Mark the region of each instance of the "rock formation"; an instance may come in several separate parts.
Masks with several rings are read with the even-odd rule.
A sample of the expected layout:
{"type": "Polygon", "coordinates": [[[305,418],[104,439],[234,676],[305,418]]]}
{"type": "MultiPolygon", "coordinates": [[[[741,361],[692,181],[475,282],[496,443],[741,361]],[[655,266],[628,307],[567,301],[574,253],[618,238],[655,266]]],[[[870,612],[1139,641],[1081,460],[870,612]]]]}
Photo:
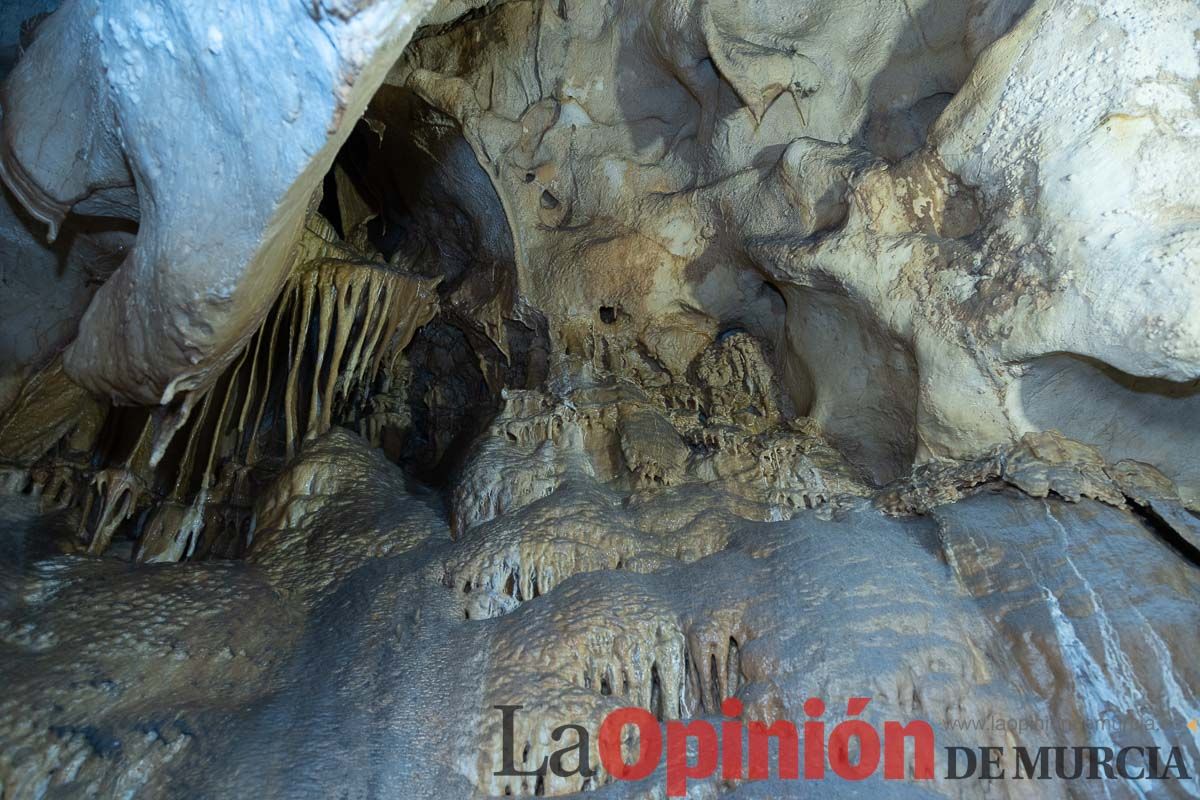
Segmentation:
{"type": "MultiPolygon", "coordinates": [[[[641,708],[671,736],[680,722],[713,723],[726,759],[706,773],[697,737],[687,797],[1200,797],[1200,295],[1200,7],[1188,0],[490,0],[64,0],[26,0],[0,11],[0,457],[0,797],[665,797],[676,762],[631,782],[603,767],[602,721],[618,708],[641,708]],[[729,769],[731,720],[824,724],[830,770],[820,784],[729,769]],[[934,774],[902,748],[900,773],[847,780],[833,759],[863,764],[870,747],[827,738],[847,721],[927,723],[937,744],[934,774]],[[1014,776],[1013,753],[1079,746],[1083,778],[1014,776]],[[952,777],[948,751],[997,747],[1010,771],[1000,780],[952,777]],[[1100,775],[1105,748],[1151,773],[1150,748],[1177,766],[1167,779],[1100,775]]],[[[647,737],[623,743],[632,760],[647,737]]]]}

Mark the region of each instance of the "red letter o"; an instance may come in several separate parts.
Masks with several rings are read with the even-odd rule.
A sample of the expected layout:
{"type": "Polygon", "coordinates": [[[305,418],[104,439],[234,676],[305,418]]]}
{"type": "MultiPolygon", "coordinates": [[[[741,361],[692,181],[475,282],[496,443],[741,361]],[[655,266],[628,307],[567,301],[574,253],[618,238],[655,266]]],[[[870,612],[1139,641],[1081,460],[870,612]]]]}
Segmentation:
{"type": "Polygon", "coordinates": [[[856,781],[866,779],[877,770],[880,759],[880,739],[875,729],[864,720],[851,719],[843,722],[834,728],[829,737],[829,762],[835,773],[846,780],[856,781]],[[849,756],[849,742],[853,737],[859,740],[859,760],[857,764],[851,764],[849,756]]]}
{"type": "Polygon", "coordinates": [[[606,716],[599,729],[598,749],[602,767],[617,780],[634,781],[645,779],[655,771],[661,758],[662,734],[657,719],[644,708],[630,707],[615,710],[606,716]],[[628,724],[638,728],[640,747],[638,760],[632,765],[626,764],[622,753],[622,731],[628,724]]]}

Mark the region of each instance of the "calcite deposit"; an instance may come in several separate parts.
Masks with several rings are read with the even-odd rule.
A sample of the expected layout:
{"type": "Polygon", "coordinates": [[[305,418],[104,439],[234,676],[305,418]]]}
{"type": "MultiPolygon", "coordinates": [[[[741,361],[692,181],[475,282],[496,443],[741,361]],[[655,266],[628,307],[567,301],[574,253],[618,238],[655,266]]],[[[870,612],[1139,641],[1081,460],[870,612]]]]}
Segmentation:
{"type": "Polygon", "coordinates": [[[1200,155],[1200,5],[1178,0],[11,0],[0,16],[0,798],[482,798],[524,796],[687,797],[1200,798],[1200,155]],[[929,767],[919,737],[872,768],[868,731],[911,724],[934,744],[929,767]],[[797,727],[798,779],[788,774],[785,736],[756,757],[755,724],[797,727]],[[665,748],[635,781],[613,768],[664,733],[665,748]],[[636,708],[648,726],[605,743],[605,719],[636,708]],[[980,779],[990,752],[1006,772],[980,779]]]}

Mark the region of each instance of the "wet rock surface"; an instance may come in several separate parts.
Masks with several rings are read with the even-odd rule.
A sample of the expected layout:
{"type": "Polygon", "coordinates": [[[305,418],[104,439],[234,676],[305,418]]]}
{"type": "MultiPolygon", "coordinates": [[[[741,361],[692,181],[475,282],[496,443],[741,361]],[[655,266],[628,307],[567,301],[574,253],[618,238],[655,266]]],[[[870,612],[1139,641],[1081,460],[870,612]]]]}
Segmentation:
{"type": "Polygon", "coordinates": [[[564,723],[592,733],[569,760],[600,764],[596,730],[613,709],[636,706],[660,723],[731,720],[721,703],[735,697],[747,722],[929,721],[943,767],[945,748],[1175,747],[1186,779],[1064,780],[918,778],[910,755],[901,781],[693,779],[688,797],[1200,798],[1200,335],[1194,290],[1200,257],[1198,6],[1188,0],[646,0],[288,0],[20,0],[0,15],[0,617],[0,798],[665,796],[666,767],[635,783],[608,774],[512,774],[558,752],[564,723]]]}
{"type": "MultiPolygon", "coordinates": [[[[496,778],[503,749],[499,705],[524,705],[514,735],[528,765],[558,749],[549,733],[565,721],[594,729],[613,708],[638,704],[664,719],[717,718],[720,698],[742,698],[747,720],[803,719],[806,698],[870,697],[866,720],[928,718],[942,747],[1086,742],[1112,746],[1159,743],[1182,746],[1191,765],[1200,754],[1188,723],[1197,714],[1195,621],[1200,618],[1200,571],[1132,506],[1028,494],[995,478],[924,515],[889,516],[868,499],[852,498],[781,521],[762,521],[712,485],[623,491],[580,474],[516,509],[452,539],[448,514],[435,498],[406,488],[394,468],[354,434],[336,430],[314,444],[264,497],[249,563],[152,566],[41,553],[6,574],[5,668],[11,687],[3,739],[5,788],[20,796],[39,784],[128,788],[147,793],[168,785],[201,796],[242,794],[379,796],[397,791],[419,796],[561,795],[594,788],[603,796],[651,796],[663,786],[661,773],[641,785],[575,780],[496,778]]],[[[1011,781],[969,786],[939,779],[917,790],[935,796],[1076,797],[1074,786],[1011,781]]],[[[727,787],[696,783],[694,796],[799,796],[797,785],[727,787]]],[[[1191,796],[1193,784],[1153,786],[1155,796],[1191,796]]],[[[10,530],[37,512],[27,503],[6,513],[10,530]]],[[[1146,786],[1108,786],[1111,796],[1139,796],[1146,786]]],[[[830,793],[871,791],[832,779],[830,793]]],[[[828,723],[845,718],[844,709],[830,707],[828,723]]]]}

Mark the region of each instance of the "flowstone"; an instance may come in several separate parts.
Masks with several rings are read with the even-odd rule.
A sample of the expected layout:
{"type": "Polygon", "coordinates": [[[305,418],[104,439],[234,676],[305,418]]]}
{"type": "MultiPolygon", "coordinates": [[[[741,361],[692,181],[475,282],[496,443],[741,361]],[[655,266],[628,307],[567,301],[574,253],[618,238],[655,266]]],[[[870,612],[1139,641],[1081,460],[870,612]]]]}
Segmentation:
{"type": "Polygon", "coordinates": [[[647,726],[615,743],[629,761],[660,731],[694,730],[688,798],[1200,798],[1200,328],[1195,287],[1200,254],[1200,5],[1186,0],[15,0],[0,9],[0,616],[0,800],[90,797],[484,798],[543,796],[656,799],[677,793],[678,759],[660,758],[644,778],[622,781],[599,734],[613,711],[634,709],[647,726]],[[1024,778],[1014,757],[1047,758],[1080,746],[1084,773],[1121,758],[1175,765],[1171,778],[1024,778]],[[828,767],[821,782],[788,779],[779,745],[768,775],[732,768],[746,728],[745,765],[758,762],[752,724],[795,723],[800,772],[828,767]],[[908,723],[913,743],[851,780],[870,755],[868,739],[834,733],[908,723]],[[999,747],[1005,778],[954,777],[948,756],[999,747]]]}
{"type": "MultiPolygon", "coordinates": [[[[796,512],[789,521],[763,521],[762,505],[743,503],[713,483],[631,490],[579,473],[538,498],[452,538],[438,499],[407,487],[393,467],[356,434],[338,429],[317,440],[262,498],[249,564],[126,567],[119,560],[39,555],[23,562],[6,596],[5,661],[14,687],[4,739],[6,788],[85,775],[98,786],[185,786],[204,796],[235,791],[318,793],[340,787],[389,786],[423,796],[454,796],[563,795],[603,786],[609,797],[652,796],[664,779],[661,771],[642,784],[613,784],[610,777],[497,777],[505,751],[502,706],[524,706],[511,720],[518,765],[535,766],[561,746],[550,733],[567,722],[595,731],[606,712],[639,705],[661,719],[719,719],[719,699],[736,694],[746,705],[745,719],[803,719],[805,698],[871,697],[865,720],[928,718],[941,746],[1032,746],[1080,736],[1096,714],[1111,720],[1104,742],[1115,747],[1142,742],[1141,724],[1153,719],[1164,741],[1195,712],[1194,638],[1187,634],[1200,611],[1200,577],[1133,505],[1030,496],[992,476],[918,518],[889,517],[866,498],[796,512]],[[189,712],[172,718],[175,701],[142,696],[132,709],[119,704],[130,679],[104,690],[111,665],[98,657],[97,642],[132,636],[131,645],[105,657],[138,660],[146,642],[172,642],[164,686],[186,674],[189,712]],[[176,632],[181,624],[207,638],[222,630],[230,670],[250,659],[261,671],[235,679],[246,696],[229,712],[230,674],[202,660],[208,646],[176,632]],[[71,680],[55,683],[54,700],[19,676],[36,659],[70,670],[71,680]],[[83,750],[63,751],[52,733],[83,724],[72,720],[100,720],[83,750]],[[131,634],[127,584],[158,598],[131,634]],[[199,618],[167,602],[203,580],[199,618]],[[140,744],[163,718],[176,728],[151,753],[140,744]],[[245,617],[246,591],[266,593],[256,606],[271,622],[245,617]],[[989,726],[996,720],[1041,720],[1021,732],[989,726]],[[70,772],[54,766],[58,752],[77,752],[70,772]]],[[[997,781],[987,797],[1069,796],[1065,787],[997,781]]],[[[961,784],[937,779],[926,792],[962,797],[961,784]]],[[[1191,797],[1185,782],[1160,787],[1168,796],[1191,797]]],[[[721,793],[719,783],[700,782],[694,797],[721,793]]],[[[1191,764],[1200,754],[1193,739],[1181,741],[1191,764]]],[[[1057,465],[1064,472],[1087,470],[1087,460],[1057,465]]],[[[844,710],[831,704],[826,723],[844,719],[844,710]]],[[[33,530],[9,548],[33,547],[33,530]]],[[[1029,457],[1021,452],[1001,456],[1010,465],[1029,457]]],[[[776,796],[792,796],[796,788],[778,783],[776,796]]]]}

